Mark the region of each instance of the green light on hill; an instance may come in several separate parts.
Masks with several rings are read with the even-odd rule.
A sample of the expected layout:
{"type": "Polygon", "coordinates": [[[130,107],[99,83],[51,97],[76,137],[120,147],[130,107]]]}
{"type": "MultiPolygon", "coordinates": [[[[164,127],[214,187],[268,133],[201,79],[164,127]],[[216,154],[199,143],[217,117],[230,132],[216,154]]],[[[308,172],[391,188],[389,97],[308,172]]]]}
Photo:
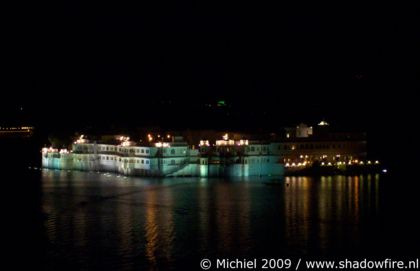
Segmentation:
{"type": "Polygon", "coordinates": [[[226,102],[223,100],[221,100],[217,102],[217,106],[221,107],[222,106],[226,106],[226,102]]]}

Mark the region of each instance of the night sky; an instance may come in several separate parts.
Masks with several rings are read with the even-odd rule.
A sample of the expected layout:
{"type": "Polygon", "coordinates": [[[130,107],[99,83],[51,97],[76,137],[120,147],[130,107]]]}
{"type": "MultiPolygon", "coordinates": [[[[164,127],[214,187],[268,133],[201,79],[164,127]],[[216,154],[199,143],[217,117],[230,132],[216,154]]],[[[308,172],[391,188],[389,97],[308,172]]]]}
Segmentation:
{"type": "Polygon", "coordinates": [[[158,1],[115,2],[77,3],[69,1],[65,4],[50,3],[31,3],[24,6],[13,6],[8,16],[7,49],[10,60],[6,74],[7,90],[2,91],[2,122],[26,119],[40,127],[77,129],[86,126],[130,125],[134,126],[149,125],[188,128],[260,128],[274,129],[284,125],[295,125],[302,121],[312,123],[324,119],[337,126],[366,130],[376,136],[384,134],[403,138],[415,116],[415,92],[418,88],[417,66],[418,32],[416,28],[416,8],[400,5],[369,5],[353,2],[337,5],[315,3],[296,5],[275,4],[242,1],[165,3],[158,1]],[[226,100],[227,108],[209,108],[206,104],[215,105],[218,100],[226,100]]]}

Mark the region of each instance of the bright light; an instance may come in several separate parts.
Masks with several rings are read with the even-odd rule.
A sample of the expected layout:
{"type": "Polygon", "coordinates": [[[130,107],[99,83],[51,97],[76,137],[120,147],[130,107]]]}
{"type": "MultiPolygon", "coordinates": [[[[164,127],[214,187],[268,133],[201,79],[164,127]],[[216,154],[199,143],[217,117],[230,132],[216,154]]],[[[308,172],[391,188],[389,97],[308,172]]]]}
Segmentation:
{"type": "Polygon", "coordinates": [[[79,138],[79,140],[78,138],[75,142],[75,144],[82,144],[87,142],[86,138],[85,140],[83,133],[79,138]]]}
{"type": "Polygon", "coordinates": [[[320,164],[323,166],[326,164],[323,162],[320,164]]]}
{"type": "Polygon", "coordinates": [[[288,167],[291,165],[288,163],[286,163],[285,166],[288,167]]]}
{"type": "Polygon", "coordinates": [[[248,140],[242,140],[242,139],[239,141],[237,141],[237,145],[241,145],[239,146],[244,145],[248,145],[248,140]]]}
{"type": "Polygon", "coordinates": [[[325,126],[329,125],[326,121],[322,121],[317,125],[321,126],[325,126]]]}
{"type": "Polygon", "coordinates": [[[119,138],[120,141],[128,141],[131,139],[129,137],[121,136],[119,138]]]}
{"type": "Polygon", "coordinates": [[[331,166],[333,164],[330,162],[328,162],[328,166],[331,166]]]}
{"type": "Polygon", "coordinates": [[[47,148],[43,148],[42,151],[43,153],[54,152],[58,152],[58,149],[54,149],[51,147],[47,148]]]}
{"type": "Polygon", "coordinates": [[[164,147],[170,147],[170,144],[166,142],[159,142],[155,143],[155,146],[159,148],[164,147]]]}
{"type": "Polygon", "coordinates": [[[377,160],[376,159],[375,164],[379,164],[379,161],[377,160]]]}
{"type": "Polygon", "coordinates": [[[362,161],[360,161],[359,164],[362,165],[365,163],[362,161]]]}
{"type": "Polygon", "coordinates": [[[210,146],[209,141],[207,140],[200,140],[199,146],[210,146]]]}
{"type": "Polygon", "coordinates": [[[170,134],[168,134],[167,136],[168,140],[170,138],[170,134]]]}
{"type": "Polygon", "coordinates": [[[290,134],[288,132],[286,135],[287,138],[290,138],[290,134]]]}
{"type": "Polygon", "coordinates": [[[383,173],[387,173],[387,169],[383,169],[382,171],[383,173]]]}
{"type": "Polygon", "coordinates": [[[371,161],[367,161],[367,164],[371,164],[371,161]]]}
{"type": "Polygon", "coordinates": [[[235,144],[234,140],[217,140],[216,143],[217,147],[218,146],[234,145],[235,144]]]}
{"type": "Polygon", "coordinates": [[[228,133],[226,133],[226,134],[221,137],[225,140],[228,140],[228,133]]]}

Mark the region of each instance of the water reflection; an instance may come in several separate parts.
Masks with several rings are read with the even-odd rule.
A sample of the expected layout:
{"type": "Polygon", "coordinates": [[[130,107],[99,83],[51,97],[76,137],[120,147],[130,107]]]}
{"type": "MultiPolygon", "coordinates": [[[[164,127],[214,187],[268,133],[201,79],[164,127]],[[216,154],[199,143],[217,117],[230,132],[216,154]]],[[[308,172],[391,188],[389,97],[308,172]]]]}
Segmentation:
{"type": "Polygon", "coordinates": [[[371,176],[361,176],[346,177],[342,176],[331,176],[315,179],[308,177],[286,177],[287,187],[284,194],[286,203],[284,212],[286,228],[285,233],[289,248],[300,249],[300,253],[316,252],[327,253],[336,252],[342,249],[348,249],[348,246],[359,247],[362,236],[363,226],[367,224],[378,215],[379,207],[379,175],[371,176]]]}
{"type": "Polygon", "coordinates": [[[221,256],[250,256],[328,254],[342,252],[355,252],[361,250],[371,232],[370,223],[378,219],[378,214],[381,207],[380,194],[381,181],[379,175],[347,177],[343,176],[312,178],[306,177],[288,177],[276,182],[261,178],[237,181],[214,179],[160,179],[130,178],[109,174],[57,171],[44,171],[42,176],[43,192],[43,209],[48,215],[45,225],[49,243],[48,254],[50,267],[57,268],[64,265],[70,269],[90,268],[103,269],[165,268],[190,259],[221,256]]]}

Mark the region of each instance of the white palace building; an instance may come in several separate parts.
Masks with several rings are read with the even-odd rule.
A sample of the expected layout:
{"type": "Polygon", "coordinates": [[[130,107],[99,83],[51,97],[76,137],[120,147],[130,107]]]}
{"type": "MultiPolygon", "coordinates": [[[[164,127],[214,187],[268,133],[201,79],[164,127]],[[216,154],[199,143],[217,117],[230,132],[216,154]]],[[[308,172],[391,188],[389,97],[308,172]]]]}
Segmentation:
{"type": "Polygon", "coordinates": [[[190,146],[180,137],[172,137],[171,142],[161,142],[137,144],[124,136],[118,137],[118,143],[110,144],[105,144],[95,141],[91,141],[82,136],[72,144],[72,150],[47,148],[42,148],[42,164],[43,168],[108,172],[113,172],[126,175],[163,177],[190,176],[207,177],[230,176],[244,177],[249,176],[270,176],[283,175],[284,167],[281,160],[279,143],[229,139],[227,133],[222,139],[211,142],[202,139],[198,147],[190,146]]]}

